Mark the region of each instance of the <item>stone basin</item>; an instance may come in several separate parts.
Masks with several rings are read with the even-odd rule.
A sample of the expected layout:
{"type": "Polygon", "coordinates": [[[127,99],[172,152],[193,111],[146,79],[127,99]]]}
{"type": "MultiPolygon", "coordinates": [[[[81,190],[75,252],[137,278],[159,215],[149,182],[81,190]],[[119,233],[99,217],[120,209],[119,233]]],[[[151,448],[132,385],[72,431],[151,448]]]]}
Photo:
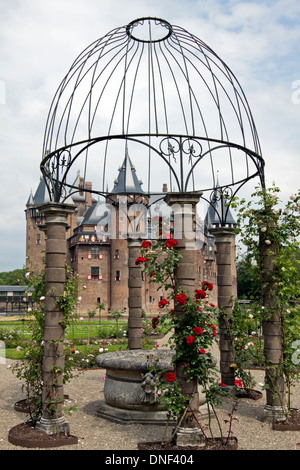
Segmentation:
{"type": "Polygon", "coordinates": [[[139,350],[119,351],[98,355],[95,360],[98,366],[106,369],[106,378],[104,388],[104,397],[105,401],[102,401],[98,410],[98,415],[116,422],[128,423],[165,424],[167,417],[167,412],[155,399],[156,392],[155,385],[155,380],[156,372],[152,369],[155,367],[156,371],[163,372],[173,371],[172,358],[174,353],[170,350],[165,349],[163,350],[139,350]]]}

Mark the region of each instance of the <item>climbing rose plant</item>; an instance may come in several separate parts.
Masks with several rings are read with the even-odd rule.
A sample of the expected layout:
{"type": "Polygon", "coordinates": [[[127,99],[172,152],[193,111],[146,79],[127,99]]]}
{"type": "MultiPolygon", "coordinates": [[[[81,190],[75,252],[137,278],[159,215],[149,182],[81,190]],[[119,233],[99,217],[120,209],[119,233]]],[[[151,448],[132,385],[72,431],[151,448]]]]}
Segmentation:
{"type": "MultiPolygon", "coordinates": [[[[40,419],[42,415],[43,369],[44,347],[45,346],[44,339],[45,311],[44,303],[45,297],[45,268],[37,274],[29,271],[26,276],[31,290],[28,289],[28,293],[34,302],[34,307],[28,312],[28,316],[31,322],[32,335],[25,348],[24,355],[24,360],[18,361],[14,364],[13,370],[16,374],[16,377],[22,381],[22,391],[26,392],[26,397],[29,407],[29,414],[31,422],[35,425],[40,419]]],[[[64,293],[57,298],[57,302],[63,313],[63,319],[61,325],[64,331],[77,317],[76,306],[78,295],[78,280],[77,276],[73,274],[70,267],[66,265],[66,280],[64,286],[64,293]]],[[[65,363],[63,377],[63,384],[67,383],[76,373],[76,369],[70,360],[72,352],[68,347],[64,347],[65,363]]],[[[70,407],[65,411],[70,412],[76,408],[70,407]]],[[[52,381],[55,382],[55,375],[52,381]]]]}
{"type": "MultiPolygon", "coordinates": [[[[215,305],[209,301],[209,294],[213,289],[213,284],[205,282],[191,295],[176,285],[176,270],[181,256],[176,248],[178,243],[173,239],[161,240],[155,242],[143,241],[141,248],[141,257],[138,257],[136,262],[144,264],[143,270],[149,277],[149,282],[157,284],[157,290],[164,289],[165,297],[159,301],[158,306],[162,313],[152,319],[152,325],[155,329],[159,323],[166,325],[173,334],[170,341],[170,346],[174,351],[173,362],[175,366],[177,361],[183,361],[185,381],[196,380],[201,387],[205,395],[207,404],[215,414],[215,405],[220,403],[220,397],[225,393],[218,381],[219,371],[210,349],[217,340],[215,321],[217,312],[215,305]],[[176,315],[176,306],[180,306],[180,315],[176,315]]],[[[189,407],[191,397],[185,396],[180,383],[174,372],[169,372],[161,377],[157,385],[159,392],[159,399],[167,408],[169,417],[175,417],[179,421],[189,407]]]]}
{"type": "MultiPolygon", "coordinates": [[[[286,388],[285,396],[282,396],[274,387],[274,392],[278,394],[283,401],[282,406],[287,418],[288,417],[291,405],[292,386],[299,381],[298,365],[299,361],[300,313],[299,306],[300,276],[300,247],[299,243],[300,231],[300,191],[291,195],[285,206],[280,199],[280,190],[274,183],[268,188],[257,186],[249,201],[242,199],[233,201],[232,206],[237,210],[237,232],[244,246],[243,263],[250,268],[255,278],[260,280],[258,300],[254,299],[251,306],[252,312],[260,323],[265,319],[269,321],[271,313],[262,303],[263,291],[268,288],[268,284],[272,282],[273,288],[274,309],[280,313],[282,360],[278,367],[278,375],[282,372],[284,376],[286,388]],[[262,269],[262,257],[259,247],[259,237],[267,249],[267,254],[271,256],[272,254],[269,248],[271,244],[276,247],[276,256],[272,259],[273,267],[272,276],[266,276],[262,269]]],[[[266,368],[274,368],[273,364],[266,363],[266,368]]],[[[237,357],[243,362],[243,357],[237,357]]]]}

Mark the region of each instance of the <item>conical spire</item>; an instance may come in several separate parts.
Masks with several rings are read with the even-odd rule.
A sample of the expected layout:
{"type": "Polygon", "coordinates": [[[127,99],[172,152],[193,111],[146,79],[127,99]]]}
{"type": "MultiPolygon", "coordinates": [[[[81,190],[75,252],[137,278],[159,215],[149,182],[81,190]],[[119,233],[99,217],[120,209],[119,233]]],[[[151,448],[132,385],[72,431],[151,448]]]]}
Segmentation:
{"type": "Polygon", "coordinates": [[[50,200],[46,186],[46,184],[43,178],[44,177],[40,177],[40,181],[34,196],[33,199],[33,201],[34,205],[43,204],[50,201],[48,200],[50,200]]]}
{"type": "Polygon", "coordinates": [[[30,194],[28,200],[26,204],[26,206],[33,205],[34,205],[34,202],[32,190],[31,188],[30,194]]]}
{"type": "Polygon", "coordinates": [[[112,191],[113,194],[145,194],[141,187],[142,183],[137,177],[135,168],[131,161],[129,156],[127,143],[126,141],[125,153],[125,157],[122,165],[119,169],[119,173],[118,177],[115,181],[113,190],[112,191]]]}

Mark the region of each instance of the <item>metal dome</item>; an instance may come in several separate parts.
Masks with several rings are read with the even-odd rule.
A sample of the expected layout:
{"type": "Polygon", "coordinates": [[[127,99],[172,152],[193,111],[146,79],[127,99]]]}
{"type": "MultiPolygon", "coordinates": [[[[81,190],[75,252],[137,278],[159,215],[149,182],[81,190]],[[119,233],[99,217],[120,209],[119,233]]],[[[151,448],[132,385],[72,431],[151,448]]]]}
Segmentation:
{"type": "Polygon", "coordinates": [[[47,183],[51,200],[58,202],[64,200],[70,192],[79,190],[72,182],[78,169],[86,181],[93,181],[93,192],[104,195],[111,192],[118,169],[122,164],[127,149],[139,177],[143,180],[143,191],[147,194],[161,193],[162,184],[167,183],[169,191],[183,192],[196,191],[213,192],[219,179],[223,195],[225,188],[230,191],[230,197],[249,179],[258,176],[263,184],[264,180],[264,165],[255,124],[244,93],[233,73],[214,51],[202,41],[179,26],[172,25],[161,19],[148,17],[135,20],[127,25],[113,30],[87,47],[77,58],[62,81],[52,101],[45,129],[41,170],[47,183]]]}

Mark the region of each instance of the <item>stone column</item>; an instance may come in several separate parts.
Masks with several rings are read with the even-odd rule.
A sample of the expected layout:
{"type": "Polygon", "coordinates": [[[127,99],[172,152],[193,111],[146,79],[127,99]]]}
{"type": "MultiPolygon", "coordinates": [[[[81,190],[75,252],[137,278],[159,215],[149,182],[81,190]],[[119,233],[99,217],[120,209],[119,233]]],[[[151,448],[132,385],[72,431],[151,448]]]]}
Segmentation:
{"type": "Polygon", "coordinates": [[[128,349],[132,350],[137,349],[142,349],[142,318],[141,314],[142,308],[142,282],[140,265],[135,265],[135,260],[140,256],[141,240],[139,239],[132,239],[128,238],[128,286],[129,290],[128,295],[128,306],[129,310],[128,323],[128,349]]]}
{"type": "Polygon", "coordinates": [[[266,393],[266,404],[264,408],[264,416],[266,420],[272,420],[283,415],[284,393],[284,378],[282,368],[283,359],[282,340],[282,330],[280,309],[277,303],[277,291],[276,260],[278,252],[278,247],[273,235],[275,231],[274,227],[277,223],[277,216],[272,212],[268,213],[257,213],[267,218],[268,222],[265,232],[260,231],[259,240],[260,265],[262,304],[264,307],[262,324],[262,328],[264,340],[264,354],[266,363],[265,376],[265,381],[267,386],[266,393]]]}
{"type": "MultiPolygon", "coordinates": [[[[175,291],[181,288],[192,298],[194,298],[196,285],[196,249],[194,225],[196,210],[196,205],[201,197],[201,193],[168,193],[164,200],[172,209],[174,221],[174,237],[178,242],[177,248],[181,256],[176,273],[176,282],[175,291]]],[[[176,435],[176,441],[178,445],[196,445],[202,442],[202,433],[198,429],[192,413],[187,412],[176,435]]],[[[197,379],[187,382],[184,370],[185,361],[182,359],[175,362],[176,377],[181,386],[183,394],[192,398],[190,405],[192,410],[197,413],[199,409],[199,396],[197,379]]],[[[182,317],[183,307],[176,304],[174,308],[177,318],[182,317]]]]}
{"type": "Polygon", "coordinates": [[[64,293],[65,273],[65,267],[67,247],[66,242],[66,231],[68,227],[68,223],[67,219],[69,214],[75,211],[75,206],[67,204],[49,202],[39,206],[39,212],[44,215],[45,219],[46,244],[45,267],[45,315],[44,338],[43,379],[42,406],[42,417],[39,423],[37,423],[37,429],[47,434],[54,434],[57,432],[64,432],[69,433],[69,426],[62,413],[63,401],[63,390],[64,356],[63,346],[64,338],[64,330],[62,326],[63,313],[56,304],[57,298],[64,293]]]}
{"type": "Polygon", "coordinates": [[[231,335],[229,329],[232,323],[232,319],[233,299],[237,297],[237,290],[236,285],[233,281],[234,277],[235,261],[234,256],[235,236],[232,228],[224,227],[210,228],[209,231],[215,238],[216,250],[218,297],[218,308],[222,310],[219,316],[219,330],[220,338],[219,342],[220,354],[220,364],[221,382],[228,387],[233,387],[235,379],[234,370],[231,365],[234,361],[234,350],[231,335]]]}

